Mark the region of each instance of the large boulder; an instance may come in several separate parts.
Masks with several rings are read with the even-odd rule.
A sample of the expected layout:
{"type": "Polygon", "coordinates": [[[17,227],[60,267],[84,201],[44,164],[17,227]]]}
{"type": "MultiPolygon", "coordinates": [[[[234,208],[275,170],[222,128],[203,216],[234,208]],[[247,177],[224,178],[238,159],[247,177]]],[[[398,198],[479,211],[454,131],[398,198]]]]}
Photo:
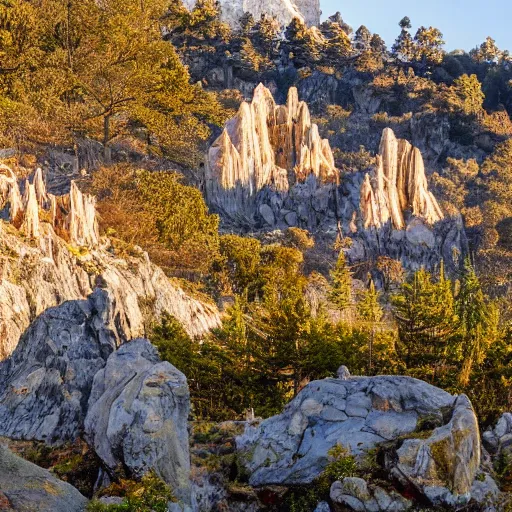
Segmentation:
{"type": "Polygon", "coordinates": [[[187,423],[190,405],[189,390],[185,376],[168,362],[161,362],[155,348],[146,339],[138,339],[125,344],[110,356],[105,367],[96,374],[89,402],[89,407],[85,423],[86,438],[102,461],[108,473],[113,476],[119,467],[126,469],[137,478],[150,470],[156,471],[171,487],[176,496],[186,504],[191,504],[190,471],[190,462],[187,423]]]}
{"type": "Polygon", "coordinates": [[[15,351],[9,359],[0,364],[0,434],[11,438],[40,440],[51,444],[75,439],[79,435],[85,416],[94,375],[104,366],[109,355],[115,350],[117,341],[112,328],[113,322],[111,302],[107,293],[99,288],[86,300],[69,301],[58,307],[48,309],[32,324],[22,337],[15,351]]]}
{"type": "Polygon", "coordinates": [[[451,411],[456,398],[446,392],[414,378],[381,376],[377,377],[349,377],[344,380],[332,379],[311,382],[286,406],[282,414],[269,418],[256,427],[249,426],[241,437],[237,438],[237,445],[250,472],[250,483],[255,486],[276,484],[281,485],[308,484],[321,474],[328,462],[328,451],[338,444],[342,444],[358,457],[381,443],[394,440],[412,433],[428,424],[439,425],[444,424],[444,416],[451,411]]]}
{"type": "MultiPolygon", "coordinates": [[[[384,456],[385,467],[391,479],[422,494],[434,504],[454,505],[468,502],[471,496],[471,488],[480,464],[480,446],[478,424],[471,404],[465,395],[455,397],[440,389],[413,378],[384,376],[372,377],[351,377],[342,371],[342,379],[327,379],[310,383],[286,407],[282,414],[269,418],[257,426],[248,426],[244,434],[237,439],[237,446],[250,476],[249,481],[252,486],[310,484],[323,472],[327,464],[330,449],[337,445],[347,447],[358,460],[377,447],[384,456]]],[[[377,498],[368,490],[369,502],[377,498]]]]}
{"type": "Polygon", "coordinates": [[[444,425],[434,429],[430,436],[425,439],[406,439],[391,457],[388,466],[392,475],[405,484],[411,484],[435,505],[462,505],[468,503],[471,498],[471,489],[480,465],[480,446],[478,422],[469,399],[465,395],[461,395],[456,399],[450,420],[444,425]]]}
{"type": "Polygon", "coordinates": [[[88,500],[69,484],[59,480],[51,473],[15,455],[4,446],[0,445],[0,510],[10,512],[80,512],[85,510],[88,500]]]}

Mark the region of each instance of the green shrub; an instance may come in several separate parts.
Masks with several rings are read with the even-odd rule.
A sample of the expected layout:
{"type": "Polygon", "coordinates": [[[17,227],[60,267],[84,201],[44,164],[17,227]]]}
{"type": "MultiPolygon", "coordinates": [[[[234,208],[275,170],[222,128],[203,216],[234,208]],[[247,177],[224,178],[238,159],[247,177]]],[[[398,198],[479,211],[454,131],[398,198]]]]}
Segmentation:
{"type": "Polygon", "coordinates": [[[116,494],[124,498],[123,504],[104,504],[96,499],[91,501],[87,507],[87,512],[167,512],[168,508],[168,503],[176,500],[169,486],[158,477],[154,472],[150,472],[142,477],[141,481],[121,480],[117,483],[104,490],[102,494],[107,494],[111,495],[116,494]]]}

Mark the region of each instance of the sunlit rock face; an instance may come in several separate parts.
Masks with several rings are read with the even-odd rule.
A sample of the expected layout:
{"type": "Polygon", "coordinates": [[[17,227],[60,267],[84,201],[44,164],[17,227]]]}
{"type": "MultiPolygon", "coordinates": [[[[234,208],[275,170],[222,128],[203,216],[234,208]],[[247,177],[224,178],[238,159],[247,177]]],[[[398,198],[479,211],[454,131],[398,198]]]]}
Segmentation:
{"type": "Polygon", "coordinates": [[[404,212],[409,210],[413,216],[423,220],[430,225],[442,220],[444,216],[433,194],[428,190],[428,186],[423,159],[420,151],[405,140],[397,139],[390,128],[386,128],[383,132],[379,152],[377,156],[377,169],[372,183],[367,173],[361,189],[360,209],[365,229],[372,228],[380,228],[390,221],[395,229],[401,230],[406,227],[404,212]]]}
{"type": "Polygon", "coordinates": [[[58,233],[64,235],[73,245],[91,247],[97,245],[99,241],[99,236],[94,197],[81,192],[73,181],[68,195],[58,196],[47,193],[41,169],[37,169],[31,181],[26,179],[22,197],[18,181],[13,171],[6,166],[0,166],[0,216],[21,230],[24,235],[30,239],[39,238],[41,234],[40,227],[40,216],[44,215],[58,233]]]}
{"type": "Polygon", "coordinates": [[[206,194],[208,203],[217,211],[232,217],[244,217],[250,221],[258,221],[270,226],[277,224],[296,225],[302,216],[307,224],[314,221],[306,210],[327,201],[313,198],[326,184],[328,190],[323,194],[328,197],[338,179],[338,172],[335,167],[334,158],[328,141],[320,137],[317,125],[312,122],[307,104],[299,100],[296,88],[290,88],[286,105],[277,105],[270,91],[261,84],[256,89],[251,103],[243,102],[237,115],[227,123],[221,135],[208,150],[206,166],[206,194]],[[300,203],[304,212],[297,212],[300,203]],[[264,195],[275,195],[271,198],[264,195]]]}
{"type": "Polygon", "coordinates": [[[137,248],[133,254],[122,259],[117,256],[107,237],[99,238],[94,196],[83,194],[73,182],[69,194],[58,196],[47,193],[41,170],[37,170],[31,180],[25,182],[22,195],[15,173],[7,167],[0,165],[0,361],[8,357],[16,347],[23,332],[35,318],[46,310],[67,300],[82,299],[89,295],[98,282],[112,293],[116,322],[120,337],[124,340],[145,336],[148,320],[158,318],[165,312],[175,316],[191,336],[200,336],[220,325],[220,317],[216,306],[193,298],[177,285],[171,282],[161,269],[151,263],[146,253],[137,248]]]}
{"type": "Polygon", "coordinates": [[[317,237],[333,242],[335,238],[351,238],[346,247],[347,256],[352,262],[373,261],[382,255],[401,261],[405,268],[412,270],[422,267],[434,269],[443,259],[448,269],[456,267],[467,245],[461,217],[446,217],[429,188],[421,151],[406,140],[397,139],[390,128],[384,130],[377,154],[375,167],[368,172],[348,172],[340,176],[328,141],[321,138],[317,125],[312,122],[308,106],[298,98],[297,89],[290,87],[286,105],[277,105],[269,90],[260,84],[251,103],[243,103],[235,117],[227,122],[222,133],[206,154],[205,177],[205,197],[211,209],[220,214],[225,226],[250,232],[275,230],[295,226],[310,230],[317,237]]]}
{"type": "MultiPolygon", "coordinates": [[[[280,25],[286,26],[291,22],[293,18],[298,18],[309,26],[319,26],[321,13],[319,0],[268,0],[261,2],[254,0],[219,0],[222,20],[234,28],[239,28],[240,20],[244,13],[248,12],[252,14],[255,20],[259,20],[262,15],[267,15],[276,18],[280,25]]],[[[197,0],[184,0],[184,5],[191,10],[195,5],[197,0]]]]}

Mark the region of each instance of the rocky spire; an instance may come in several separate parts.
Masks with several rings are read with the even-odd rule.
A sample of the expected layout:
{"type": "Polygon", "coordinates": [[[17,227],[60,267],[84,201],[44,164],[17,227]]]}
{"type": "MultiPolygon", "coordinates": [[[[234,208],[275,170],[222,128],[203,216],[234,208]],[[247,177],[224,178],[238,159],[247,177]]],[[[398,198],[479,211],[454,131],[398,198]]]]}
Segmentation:
{"type": "Polygon", "coordinates": [[[429,190],[422,156],[420,151],[405,140],[398,140],[390,127],[383,130],[374,178],[371,183],[368,174],[361,188],[360,209],[365,229],[372,227],[379,228],[391,220],[393,228],[400,230],[405,228],[404,212],[409,209],[412,215],[421,219],[429,224],[433,224],[444,218],[443,214],[434,196],[429,190]]]}
{"type": "Polygon", "coordinates": [[[277,106],[270,91],[261,84],[255,89],[252,103],[243,102],[236,116],[227,122],[222,134],[208,150],[206,166],[206,191],[208,203],[215,205],[224,212],[231,214],[241,211],[248,212],[256,194],[265,187],[270,187],[279,192],[286,192],[297,182],[304,182],[309,175],[314,175],[320,183],[335,182],[337,175],[333,155],[328,141],[321,139],[317,126],[312,123],[307,103],[299,101],[296,88],[290,88],[286,105],[277,106]]]}
{"type": "Polygon", "coordinates": [[[28,180],[26,180],[24,198],[24,211],[23,216],[24,216],[22,228],[27,238],[37,238],[40,236],[39,219],[39,207],[36,190],[36,186],[34,184],[30,184],[28,180]]]}
{"type": "Polygon", "coordinates": [[[6,166],[0,164],[0,211],[6,210],[4,218],[23,231],[28,238],[37,238],[41,235],[40,222],[40,211],[49,210],[50,222],[59,235],[69,239],[72,244],[79,246],[96,246],[99,242],[99,234],[94,197],[81,192],[75,183],[71,183],[70,193],[62,196],[56,196],[47,193],[41,169],[37,169],[33,177],[32,183],[26,179],[23,198],[22,198],[16,176],[13,171],[6,166]]]}
{"type": "Polygon", "coordinates": [[[33,180],[33,184],[35,188],[35,191],[38,203],[41,208],[45,208],[48,202],[48,195],[46,189],[46,185],[44,181],[42,170],[41,168],[37,168],[34,174],[33,180]]]}
{"type": "Polygon", "coordinates": [[[16,176],[10,168],[2,164],[0,166],[0,210],[1,210],[7,207],[7,219],[14,224],[18,225],[23,211],[23,202],[16,176]]]}
{"type": "Polygon", "coordinates": [[[93,246],[98,244],[99,240],[99,231],[96,217],[95,200],[93,196],[86,194],[82,194],[75,182],[71,181],[70,198],[70,239],[74,244],[84,246],[93,246]]]}

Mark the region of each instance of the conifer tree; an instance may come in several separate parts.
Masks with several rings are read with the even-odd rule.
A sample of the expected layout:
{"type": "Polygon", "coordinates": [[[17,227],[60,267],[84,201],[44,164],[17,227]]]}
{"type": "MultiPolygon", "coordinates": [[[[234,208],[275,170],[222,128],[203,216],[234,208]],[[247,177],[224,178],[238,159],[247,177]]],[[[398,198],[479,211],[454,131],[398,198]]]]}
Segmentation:
{"type": "Polygon", "coordinates": [[[436,379],[440,370],[446,367],[447,363],[458,360],[459,356],[456,337],[458,324],[456,307],[453,292],[452,282],[445,277],[443,267],[441,267],[440,275],[437,281],[424,268],[416,272],[411,280],[403,284],[400,291],[391,298],[394,309],[394,316],[398,326],[399,338],[397,349],[409,369],[428,367],[433,369],[432,380],[436,379]]]}
{"type": "Polygon", "coordinates": [[[392,53],[400,60],[407,62],[411,62],[414,58],[416,49],[415,47],[415,43],[409,31],[411,27],[411,23],[409,17],[405,17],[400,21],[399,25],[401,28],[401,32],[394,44],[392,48],[392,53]]]}
{"type": "Polygon", "coordinates": [[[333,304],[335,304],[340,311],[343,311],[349,308],[352,304],[351,275],[350,271],[346,262],[346,258],[343,249],[339,254],[335,267],[331,272],[332,286],[329,298],[333,304]]]}
{"type": "Polygon", "coordinates": [[[373,367],[373,348],[375,336],[376,324],[382,319],[383,311],[379,303],[379,299],[380,293],[375,288],[374,281],[370,278],[369,288],[363,292],[361,297],[357,305],[357,310],[359,317],[370,325],[369,357],[369,369],[371,374],[373,367]]]}
{"type": "Polygon", "coordinates": [[[321,29],[323,35],[326,39],[326,43],[324,52],[327,65],[334,66],[338,66],[343,63],[344,59],[350,55],[352,49],[351,42],[348,36],[338,23],[335,23],[331,21],[328,21],[322,24],[321,29]]]}
{"type": "Polygon", "coordinates": [[[474,365],[481,364],[489,348],[497,336],[498,313],[494,305],[487,302],[475,272],[468,258],[464,262],[463,272],[460,282],[460,289],[457,299],[457,309],[460,325],[460,334],[462,343],[463,363],[459,378],[460,383],[464,386],[468,384],[474,365]]]}
{"type": "Polygon", "coordinates": [[[485,96],[482,90],[482,86],[475,74],[469,76],[464,74],[455,80],[450,90],[450,97],[449,102],[453,108],[460,110],[466,114],[475,115],[482,113],[483,103],[485,96]]]}
{"type": "Polygon", "coordinates": [[[255,48],[268,59],[272,60],[276,57],[279,40],[280,28],[279,24],[275,18],[262,14],[261,18],[256,24],[254,28],[254,34],[253,39],[255,48]]]}

